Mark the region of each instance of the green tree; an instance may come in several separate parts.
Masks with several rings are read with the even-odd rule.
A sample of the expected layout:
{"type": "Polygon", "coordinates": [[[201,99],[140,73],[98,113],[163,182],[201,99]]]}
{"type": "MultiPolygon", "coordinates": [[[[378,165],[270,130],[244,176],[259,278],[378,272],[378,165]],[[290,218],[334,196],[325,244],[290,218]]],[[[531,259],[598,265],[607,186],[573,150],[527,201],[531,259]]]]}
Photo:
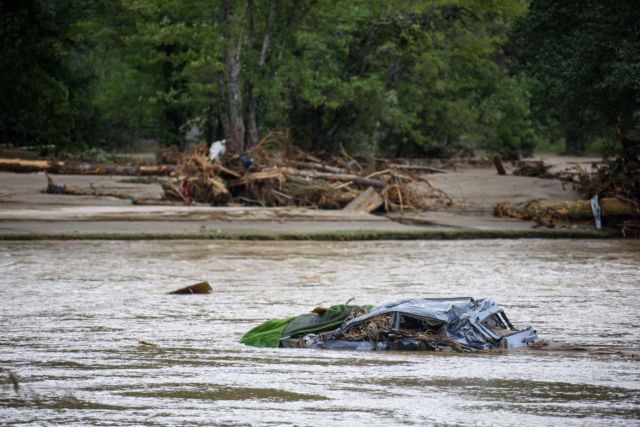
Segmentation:
{"type": "Polygon", "coordinates": [[[518,79],[511,77],[496,60],[514,19],[526,10],[524,2],[435,1],[418,3],[406,1],[385,2],[355,1],[336,18],[335,7],[317,7],[312,15],[314,26],[304,28],[295,35],[290,78],[292,111],[289,121],[300,137],[310,140],[312,148],[332,148],[340,143],[371,152],[379,151],[394,155],[447,155],[473,145],[501,151],[505,147],[530,149],[532,129],[528,114],[527,95],[518,79]]]}
{"type": "Polygon", "coordinates": [[[636,0],[622,0],[614,2],[591,0],[576,2],[562,2],[550,0],[536,0],[531,2],[528,13],[517,23],[514,32],[521,67],[537,80],[533,94],[534,110],[541,121],[553,123],[559,127],[566,140],[566,151],[576,153],[583,152],[587,141],[602,136],[619,139],[629,151],[631,146],[638,143],[637,134],[640,121],[640,8],[636,0]]]}
{"type": "Polygon", "coordinates": [[[75,57],[73,40],[74,24],[81,15],[90,12],[92,2],[79,0],[65,0],[54,2],[35,0],[8,1],[0,2],[0,68],[2,72],[0,83],[0,138],[2,142],[21,145],[28,144],[55,143],[69,146],[74,136],[75,121],[79,113],[73,104],[75,90],[81,89],[85,83],[81,58],[75,57]]]}

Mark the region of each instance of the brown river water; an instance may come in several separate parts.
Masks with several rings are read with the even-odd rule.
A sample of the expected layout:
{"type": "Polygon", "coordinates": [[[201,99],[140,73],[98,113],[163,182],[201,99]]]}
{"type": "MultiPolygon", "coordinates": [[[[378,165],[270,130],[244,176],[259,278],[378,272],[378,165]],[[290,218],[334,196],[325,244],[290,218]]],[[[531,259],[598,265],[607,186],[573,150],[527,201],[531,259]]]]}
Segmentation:
{"type": "Polygon", "coordinates": [[[353,296],[356,304],[377,304],[415,296],[459,296],[490,297],[503,306],[515,326],[532,325],[545,340],[569,345],[640,349],[640,241],[608,240],[476,240],[460,241],[303,242],[157,241],[0,242],[0,425],[216,425],[400,425],[636,425],[640,424],[640,359],[632,355],[578,351],[520,350],[494,354],[441,354],[248,348],[238,342],[244,332],[265,320],[305,313],[316,306],[343,303],[353,296]],[[167,295],[166,291],[207,279],[215,289],[209,295],[167,295]],[[141,339],[157,346],[139,345],[141,339]]]}

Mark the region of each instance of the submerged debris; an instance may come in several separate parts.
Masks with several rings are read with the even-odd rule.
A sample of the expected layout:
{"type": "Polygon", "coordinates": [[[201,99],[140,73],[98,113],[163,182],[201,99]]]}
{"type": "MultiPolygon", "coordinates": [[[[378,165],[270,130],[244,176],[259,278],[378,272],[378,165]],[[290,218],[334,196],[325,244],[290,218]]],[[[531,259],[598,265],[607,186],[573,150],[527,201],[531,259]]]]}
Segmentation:
{"type": "Polygon", "coordinates": [[[490,299],[464,298],[420,298],[404,300],[371,308],[352,306],[335,306],[320,314],[308,314],[294,318],[268,321],[248,332],[241,340],[245,345],[268,346],[363,350],[409,350],[465,352],[523,347],[535,343],[538,339],[535,331],[529,327],[518,330],[511,323],[502,309],[490,299]],[[346,316],[326,315],[331,312],[350,313],[346,316]]]}
{"type": "Polygon", "coordinates": [[[201,282],[187,286],[168,293],[171,294],[207,294],[212,292],[212,288],[210,284],[206,281],[201,282]]]}

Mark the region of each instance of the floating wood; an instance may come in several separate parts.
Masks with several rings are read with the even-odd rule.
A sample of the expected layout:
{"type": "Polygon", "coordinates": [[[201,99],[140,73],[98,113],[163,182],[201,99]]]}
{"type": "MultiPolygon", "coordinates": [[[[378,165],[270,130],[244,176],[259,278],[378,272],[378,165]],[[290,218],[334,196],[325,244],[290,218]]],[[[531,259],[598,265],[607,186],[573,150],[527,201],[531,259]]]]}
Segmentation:
{"type": "Polygon", "coordinates": [[[187,286],[168,293],[170,294],[207,294],[212,292],[212,287],[207,281],[203,281],[192,285],[187,286]]]}

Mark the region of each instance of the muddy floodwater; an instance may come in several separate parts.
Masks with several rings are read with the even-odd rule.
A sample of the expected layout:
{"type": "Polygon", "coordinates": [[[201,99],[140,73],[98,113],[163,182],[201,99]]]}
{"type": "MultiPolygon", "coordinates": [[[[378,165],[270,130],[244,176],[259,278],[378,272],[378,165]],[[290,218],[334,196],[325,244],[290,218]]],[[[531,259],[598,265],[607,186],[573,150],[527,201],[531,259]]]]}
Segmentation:
{"type": "Polygon", "coordinates": [[[446,424],[469,425],[638,425],[640,417],[640,359],[626,354],[602,354],[598,352],[527,350],[496,354],[448,354],[332,351],[297,349],[255,349],[238,343],[243,332],[267,319],[302,314],[319,305],[343,303],[353,296],[356,304],[376,304],[414,296],[458,296],[491,297],[504,307],[515,326],[532,325],[545,340],[578,346],[640,349],[640,241],[615,240],[482,240],[474,241],[326,242],[146,241],[0,242],[0,424],[131,425],[242,424],[347,425],[446,424]],[[210,295],[166,295],[169,290],[207,279],[215,290],[210,295]]]}

